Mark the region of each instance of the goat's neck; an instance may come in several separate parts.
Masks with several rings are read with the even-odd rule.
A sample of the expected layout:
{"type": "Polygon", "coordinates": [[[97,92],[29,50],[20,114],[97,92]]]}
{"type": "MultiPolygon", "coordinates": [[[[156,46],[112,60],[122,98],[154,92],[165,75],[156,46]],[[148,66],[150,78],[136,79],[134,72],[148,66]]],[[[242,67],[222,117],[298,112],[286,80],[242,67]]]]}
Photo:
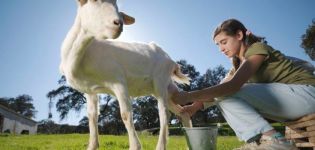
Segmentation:
{"type": "Polygon", "coordinates": [[[87,48],[91,42],[91,41],[95,38],[90,35],[86,33],[85,32],[85,31],[81,29],[77,37],[73,43],[73,44],[70,51],[69,51],[67,56],[66,57],[66,61],[67,65],[71,71],[72,73],[76,73],[76,72],[80,66],[80,65],[85,54],[87,48]]]}
{"type": "Polygon", "coordinates": [[[85,53],[86,47],[92,41],[93,37],[87,33],[81,28],[80,23],[80,18],[78,14],[77,16],[74,23],[74,24],[71,28],[66,37],[63,43],[61,50],[61,60],[60,69],[61,73],[67,76],[66,74],[69,73],[74,74],[77,69],[85,53]]]}
{"type": "Polygon", "coordinates": [[[64,61],[66,61],[68,55],[72,48],[74,42],[77,38],[80,31],[81,30],[80,19],[79,13],[77,13],[77,15],[75,19],[75,21],[71,28],[67,34],[65,39],[64,40],[62,44],[61,51],[61,61],[60,68],[59,68],[61,73],[64,74],[63,65],[64,67],[64,61]]]}
{"type": "Polygon", "coordinates": [[[84,32],[81,27],[81,22],[80,17],[78,12],[74,22],[62,44],[61,49],[61,62],[59,68],[61,74],[64,74],[65,72],[65,66],[66,66],[70,65],[68,63],[69,59],[72,60],[75,58],[71,58],[76,52],[78,55],[78,47],[75,46],[78,46],[80,42],[82,42],[83,37],[87,37],[88,36],[84,34],[84,32]]]}

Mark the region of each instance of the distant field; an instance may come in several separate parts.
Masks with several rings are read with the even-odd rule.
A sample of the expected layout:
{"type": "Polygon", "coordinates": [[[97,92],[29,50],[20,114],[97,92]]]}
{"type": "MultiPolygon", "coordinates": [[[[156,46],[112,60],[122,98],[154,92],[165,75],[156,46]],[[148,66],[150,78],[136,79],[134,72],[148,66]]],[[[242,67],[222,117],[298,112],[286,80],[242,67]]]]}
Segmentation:
{"type": "MultiPolygon", "coordinates": [[[[61,135],[21,135],[17,136],[9,135],[0,135],[0,149],[3,150],[82,150],[86,149],[88,140],[88,134],[63,134],[61,135]]],[[[126,136],[100,135],[100,150],[128,150],[128,137],[126,136]]],[[[218,136],[217,149],[220,150],[229,150],[240,146],[243,143],[238,141],[236,137],[232,136],[218,136]]],[[[167,150],[186,150],[185,148],[187,145],[184,136],[169,136],[169,142],[167,146],[167,150]]],[[[157,142],[158,138],[157,136],[144,135],[140,135],[140,140],[144,150],[154,150],[157,142]]]]}

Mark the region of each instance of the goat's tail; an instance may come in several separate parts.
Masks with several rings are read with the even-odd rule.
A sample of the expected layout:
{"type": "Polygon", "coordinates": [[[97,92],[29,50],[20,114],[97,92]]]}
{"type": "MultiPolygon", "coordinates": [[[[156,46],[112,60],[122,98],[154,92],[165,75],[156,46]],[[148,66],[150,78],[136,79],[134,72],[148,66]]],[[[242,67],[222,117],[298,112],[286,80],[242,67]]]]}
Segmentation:
{"type": "Polygon", "coordinates": [[[178,64],[176,64],[173,70],[172,79],[177,82],[177,83],[190,85],[190,81],[192,79],[182,73],[180,69],[180,65],[178,64]]]}

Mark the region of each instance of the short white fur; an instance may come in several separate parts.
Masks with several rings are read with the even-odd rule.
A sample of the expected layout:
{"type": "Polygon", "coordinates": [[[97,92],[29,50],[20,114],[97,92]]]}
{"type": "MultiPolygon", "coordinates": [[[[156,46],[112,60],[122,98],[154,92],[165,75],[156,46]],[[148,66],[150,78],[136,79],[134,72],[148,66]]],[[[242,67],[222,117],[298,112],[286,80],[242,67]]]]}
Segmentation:
{"type": "Polygon", "coordinates": [[[146,44],[142,43],[130,43],[121,41],[113,40],[119,36],[123,28],[123,24],[130,24],[134,23],[134,18],[118,11],[116,0],[78,0],[78,5],[77,16],[62,45],[60,71],[66,78],[69,85],[74,88],[84,93],[87,100],[87,109],[89,121],[90,135],[88,149],[93,150],[97,149],[99,145],[98,136],[98,128],[97,124],[98,118],[98,98],[97,94],[106,93],[116,96],[120,106],[121,115],[129,136],[129,140],[130,150],[138,150],[142,148],[134,127],[130,98],[145,95],[152,95],[156,97],[158,101],[160,124],[160,131],[158,143],[156,149],[161,150],[166,149],[166,145],[168,133],[168,110],[170,110],[180,117],[182,122],[185,127],[191,127],[191,122],[189,114],[184,114],[179,112],[181,106],[174,104],[171,100],[171,95],[174,91],[178,90],[173,81],[183,84],[189,84],[190,79],[181,73],[179,65],[174,62],[160,47],[153,43],[146,44]]]}

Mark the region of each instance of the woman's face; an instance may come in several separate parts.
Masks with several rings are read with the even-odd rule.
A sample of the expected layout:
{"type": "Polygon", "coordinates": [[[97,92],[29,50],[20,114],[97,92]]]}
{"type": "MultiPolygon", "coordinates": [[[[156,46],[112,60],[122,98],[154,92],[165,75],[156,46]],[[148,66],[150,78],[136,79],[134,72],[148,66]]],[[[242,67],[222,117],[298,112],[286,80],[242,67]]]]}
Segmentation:
{"type": "Polygon", "coordinates": [[[236,56],[238,57],[240,52],[241,47],[243,42],[242,39],[243,35],[242,32],[240,32],[234,36],[227,35],[225,32],[222,32],[215,36],[214,40],[216,44],[219,48],[221,52],[229,58],[236,56]]]}

